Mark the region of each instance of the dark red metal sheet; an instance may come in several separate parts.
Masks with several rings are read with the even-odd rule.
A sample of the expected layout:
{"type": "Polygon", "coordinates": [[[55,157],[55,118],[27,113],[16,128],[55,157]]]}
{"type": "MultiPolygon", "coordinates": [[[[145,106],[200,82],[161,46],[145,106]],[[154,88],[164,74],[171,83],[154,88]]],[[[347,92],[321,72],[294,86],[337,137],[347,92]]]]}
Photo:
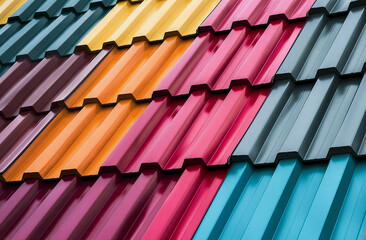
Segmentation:
{"type": "Polygon", "coordinates": [[[228,35],[216,35],[213,33],[204,33],[200,34],[177,63],[158,86],[153,95],[158,96],[167,94],[172,96],[187,95],[193,90],[209,88],[212,91],[226,90],[235,85],[240,85],[247,84],[255,86],[271,83],[273,76],[286,56],[296,38],[303,26],[305,22],[293,23],[289,23],[283,20],[273,21],[267,28],[252,30],[246,27],[236,27],[228,35]]]}
{"type": "Polygon", "coordinates": [[[46,183],[39,180],[27,180],[19,186],[10,186],[0,183],[0,238],[27,239],[41,238],[50,239],[151,239],[174,238],[187,239],[192,237],[222,182],[226,175],[226,170],[207,170],[201,166],[190,166],[182,173],[166,175],[158,170],[152,170],[144,171],[139,177],[122,177],[111,173],[102,175],[96,180],[84,180],[74,176],[69,176],[62,179],[57,183],[46,183]]]}
{"type": "Polygon", "coordinates": [[[294,20],[298,21],[303,19],[307,16],[307,12],[316,0],[222,0],[219,4],[200,26],[198,29],[199,32],[210,31],[227,31],[237,26],[247,26],[251,27],[262,26],[270,23],[271,21],[280,19],[289,20],[294,20]]]}
{"type": "Polygon", "coordinates": [[[200,163],[210,166],[225,165],[230,154],[243,135],[253,119],[269,92],[270,88],[255,90],[247,86],[236,86],[227,94],[211,94],[205,90],[197,91],[191,94],[187,100],[175,100],[168,97],[156,97],[124,137],[101,167],[102,171],[108,171],[116,168],[122,173],[140,172],[140,167],[145,168],[158,165],[161,169],[181,169],[185,164],[200,163]]]}
{"type": "Polygon", "coordinates": [[[3,173],[16,159],[53,119],[57,114],[61,110],[56,108],[46,114],[37,114],[31,111],[29,112],[24,112],[20,114],[14,119],[6,119],[0,116],[0,173],[3,173]]]}
{"type": "Polygon", "coordinates": [[[17,61],[0,79],[0,113],[7,118],[15,116],[21,111],[31,109],[39,113],[50,111],[52,105],[65,100],[85,79],[104,58],[109,52],[111,47],[102,50],[99,54],[91,54],[84,51],[79,51],[68,57],[60,57],[57,55],[51,55],[46,57],[41,61],[37,62],[33,62],[27,59],[17,61]]]}

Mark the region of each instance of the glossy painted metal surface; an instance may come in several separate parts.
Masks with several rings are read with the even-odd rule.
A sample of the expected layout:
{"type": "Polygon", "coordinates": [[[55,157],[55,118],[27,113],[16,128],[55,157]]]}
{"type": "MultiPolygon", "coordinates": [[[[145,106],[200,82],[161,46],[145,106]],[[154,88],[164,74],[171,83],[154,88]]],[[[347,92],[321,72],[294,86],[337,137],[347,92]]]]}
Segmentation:
{"type": "Polygon", "coordinates": [[[204,89],[209,89],[213,91],[229,89],[233,86],[247,84],[252,86],[257,85],[268,84],[272,82],[272,78],[291,47],[305,22],[293,23],[291,24],[283,20],[278,21],[274,21],[266,28],[255,30],[251,30],[246,27],[235,27],[229,34],[217,35],[213,33],[201,33],[183,55],[182,57],[167,75],[154,92],[154,96],[165,95],[167,94],[173,96],[184,95],[188,95],[191,90],[204,89]]]}
{"type": "Polygon", "coordinates": [[[339,80],[335,75],[320,76],[315,84],[311,83],[307,84],[295,85],[289,80],[282,80],[276,83],[272,91],[253,122],[232,155],[232,160],[249,160],[256,164],[272,164],[276,161],[290,157],[302,159],[306,161],[322,160],[329,159],[332,154],[349,153],[361,157],[366,157],[366,96],[365,92],[366,86],[366,74],[362,79],[359,77],[339,80]]]}
{"type": "Polygon", "coordinates": [[[228,31],[236,26],[258,27],[269,24],[271,21],[280,19],[287,20],[300,20],[305,19],[308,11],[314,2],[316,0],[255,0],[222,0],[219,4],[203,23],[199,26],[198,30],[199,32],[208,31],[228,31]]]}
{"type": "Polygon", "coordinates": [[[5,24],[8,22],[8,18],[22,6],[27,0],[2,0],[0,3],[0,25],[5,24]]]}
{"type": "Polygon", "coordinates": [[[113,7],[117,2],[117,0],[82,0],[84,1],[76,0],[52,1],[48,0],[44,1],[40,0],[27,0],[16,12],[9,17],[9,21],[15,21],[26,22],[30,21],[34,18],[41,16],[45,16],[49,18],[55,18],[59,17],[63,13],[69,12],[80,13],[84,13],[90,9],[91,7],[100,6],[107,8],[113,7]]]}
{"type": "Polygon", "coordinates": [[[161,44],[156,44],[152,45],[144,41],[133,44],[129,49],[120,49],[114,48],[111,52],[76,91],[64,102],[69,108],[80,107],[89,102],[98,102],[102,104],[112,104],[119,100],[128,98],[139,101],[151,99],[153,91],[182,55],[192,42],[192,40],[182,40],[178,37],[169,37],[161,44]]]}
{"type": "Polygon", "coordinates": [[[53,119],[61,109],[54,109],[46,114],[36,114],[32,111],[19,114],[16,118],[12,119],[6,119],[0,116],[0,173],[4,173],[11,165],[24,151],[32,142],[53,119]]]}
{"type": "Polygon", "coordinates": [[[248,163],[234,163],[220,189],[195,234],[194,239],[322,239],[362,239],[366,226],[365,216],[366,212],[366,162],[355,160],[351,155],[337,155],[332,157],[329,163],[319,164],[303,165],[295,159],[281,160],[276,168],[267,168],[255,169],[248,163]]]}
{"type": "Polygon", "coordinates": [[[315,80],[317,76],[322,74],[335,73],[339,75],[354,75],[364,73],[366,69],[365,63],[366,59],[364,52],[366,48],[366,6],[353,7],[346,16],[329,17],[324,13],[312,14],[303,29],[286,58],[279,69],[276,75],[276,79],[286,79],[290,78],[297,81],[315,80]]]}
{"type": "Polygon", "coordinates": [[[76,52],[69,57],[62,58],[57,55],[50,55],[46,57],[41,61],[37,62],[33,62],[28,59],[18,60],[0,79],[0,113],[8,118],[15,116],[22,111],[30,109],[38,113],[50,111],[52,105],[63,104],[64,100],[81,84],[106,56],[110,52],[110,48],[102,51],[98,54],[90,54],[85,51],[80,51],[76,52]]]}
{"type": "Polygon", "coordinates": [[[216,170],[208,171],[199,166],[189,166],[183,173],[179,173],[166,175],[157,170],[149,170],[142,173],[137,177],[121,177],[115,174],[103,174],[96,180],[86,180],[73,176],[64,177],[57,183],[48,183],[37,180],[27,180],[18,187],[6,185],[0,182],[0,238],[5,239],[158,239],[167,239],[171,237],[175,239],[188,239],[192,237],[207,209],[226,175],[226,170],[216,170]]]}
{"type": "Polygon", "coordinates": [[[191,94],[187,100],[175,100],[168,97],[155,98],[138,120],[117,146],[102,166],[102,171],[118,170],[122,173],[137,172],[144,168],[157,167],[164,169],[179,169],[188,164],[202,164],[209,166],[226,165],[230,154],[250,124],[269,92],[270,88],[255,90],[247,86],[236,86],[227,94],[211,94],[205,90],[197,91],[191,94]]]}
{"type": "Polygon", "coordinates": [[[361,5],[365,5],[366,1],[364,0],[317,0],[311,8],[309,12],[311,14],[319,12],[325,12],[329,15],[337,15],[344,14],[350,11],[351,8],[355,6],[361,5]]]}
{"type": "Polygon", "coordinates": [[[106,107],[102,107],[95,103],[87,105],[80,110],[76,111],[72,111],[65,109],[57,116],[27,149],[7,171],[3,174],[3,178],[7,181],[19,181],[26,178],[54,179],[64,175],[75,174],[85,176],[97,174],[101,165],[133,124],[137,120],[148,104],[136,104],[131,100],[122,100],[114,106],[106,107]]]}
{"type": "Polygon", "coordinates": [[[46,53],[57,53],[62,56],[71,55],[74,51],[76,44],[106,15],[109,10],[99,6],[98,7],[94,7],[84,13],[79,14],[72,12],[63,13],[58,17],[54,19],[50,19],[44,16],[34,19],[27,23],[21,23],[17,21],[9,23],[0,27],[0,63],[8,63],[15,62],[17,57],[25,56],[30,58],[31,60],[35,60],[44,58],[46,53]]]}
{"type": "Polygon", "coordinates": [[[83,46],[92,51],[101,50],[104,44],[114,44],[118,46],[126,46],[138,41],[144,40],[149,41],[161,41],[170,36],[188,36],[196,34],[196,30],[199,25],[218,4],[219,0],[151,0],[144,1],[140,4],[131,4],[128,2],[119,2],[108,14],[78,45],[83,46]]]}

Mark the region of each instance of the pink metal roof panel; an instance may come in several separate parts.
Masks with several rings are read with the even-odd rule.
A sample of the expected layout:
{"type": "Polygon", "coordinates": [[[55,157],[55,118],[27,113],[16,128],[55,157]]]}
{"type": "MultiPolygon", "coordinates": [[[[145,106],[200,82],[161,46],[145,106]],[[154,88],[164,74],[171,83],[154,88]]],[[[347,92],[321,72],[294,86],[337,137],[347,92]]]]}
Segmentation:
{"type": "Polygon", "coordinates": [[[19,60],[13,64],[11,68],[0,78],[0,113],[7,118],[16,116],[20,111],[31,109],[38,113],[50,111],[51,107],[59,102],[63,102],[86,78],[103,59],[110,52],[110,47],[103,50],[98,54],[91,54],[85,51],[78,51],[68,57],[60,57],[56,54],[47,56],[41,61],[33,62],[28,59],[19,60]]]}
{"type": "Polygon", "coordinates": [[[24,112],[20,114],[14,119],[6,119],[0,115],[0,173],[3,173],[16,159],[41,132],[48,124],[56,116],[60,109],[54,109],[47,114],[36,114],[33,112],[24,112]]]}
{"type": "Polygon", "coordinates": [[[267,84],[271,83],[274,75],[288,52],[303,26],[305,22],[289,23],[284,20],[272,21],[267,28],[252,30],[245,26],[239,27],[235,27],[229,34],[219,35],[212,33],[201,33],[195,40],[185,53],[158,86],[153,95],[155,96],[166,95],[176,96],[181,95],[188,95],[190,91],[200,89],[209,89],[212,91],[225,90],[229,89],[234,85],[248,84],[253,86],[267,84]]]}
{"type": "Polygon", "coordinates": [[[198,32],[209,31],[227,31],[237,26],[247,26],[251,27],[269,24],[271,21],[279,19],[290,20],[295,20],[297,21],[306,18],[307,12],[316,0],[222,0],[214,10],[198,28],[198,32]]]}
{"type": "Polygon", "coordinates": [[[101,167],[101,171],[118,170],[122,173],[138,172],[142,169],[157,166],[165,170],[180,169],[186,164],[199,163],[209,166],[226,165],[228,158],[255,116],[269,92],[270,88],[255,90],[247,86],[236,86],[227,94],[212,94],[205,90],[196,91],[191,94],[187,100],[179,100],[168,97],[161,97],[155,98],[110,155],[101,167]]]}
{"type": "Polygon", "coordinates": [[[165,175],[158,170],[146,170],[137,177],[121,177],[116,174],[109,173],[101,176],[96,180],[86,180],[73,176],[68,176],[62,179],[57,183],[48,183],[37,180],[27,180],[18,187],[6,185],[0,182],[0,238],[5,239],[32,239],[36,238],[53,239],[153,239],[173,238],[187,239],[192,237],[211,202],[226,175],[226,170],[207,170],[200,166],[190,166],[182,173],[165,175]]]}

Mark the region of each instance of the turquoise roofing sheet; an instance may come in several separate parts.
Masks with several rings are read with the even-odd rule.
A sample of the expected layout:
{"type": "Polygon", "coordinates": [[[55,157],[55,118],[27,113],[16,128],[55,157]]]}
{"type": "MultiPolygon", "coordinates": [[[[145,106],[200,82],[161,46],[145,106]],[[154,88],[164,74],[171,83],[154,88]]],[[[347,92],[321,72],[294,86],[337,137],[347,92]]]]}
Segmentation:
{"type": "Polygon", "coordinates": [[[356,160],[350,155],[337,155],[332,157],[329,163],[323,164],[304,165],[296,159],[281,160],[276,168],[254,168],[248,163],[234,163],[194,236],[194,239],[273,239],[362,239],[366,225],[366,162],[356,160]]]}

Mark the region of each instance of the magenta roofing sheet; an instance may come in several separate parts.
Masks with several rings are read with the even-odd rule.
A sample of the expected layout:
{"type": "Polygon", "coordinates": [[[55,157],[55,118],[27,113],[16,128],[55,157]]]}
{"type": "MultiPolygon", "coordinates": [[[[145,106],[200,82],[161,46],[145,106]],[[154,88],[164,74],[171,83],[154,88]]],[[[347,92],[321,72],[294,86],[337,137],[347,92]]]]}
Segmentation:
{"type": "Polygon", "coordinates": [[[305,18],[309,9],[316,0],[222,0],[214,10],[198,28],[198,32],[209,31],[227,31],[237,26],[252,26],[250,27],[266,25],[274,20],[280,19],[291,20],[299,20],[305,18]]]}
{"type": "Polygon", "coordinates": [[[227,94],[210,94],[207,90],[194,91],[187,100],[172,99],[168,97],[155,98],[121,141],[101,167],[101,171],[118,170],[122,173],[138,172],[141,168],[158,167],[166,170],[182,168],[184,165],[196,163],[212,166],[217,165],[226,165],[228,158],[252,121],[269,92],[270,88],[255,90],[248,86],[236,86],[227,94]]]}
{"type": "Polygon", "coordinates": [[[50,111],[52,105],[58,105],[55,103],[64,101],[83,81],[104,58],[109,52],[111,48],[103,49],[99,54],[91,54],[84,51],[78,51],[68,57],[60,57],[57,55],[52,55],[46,56],[42,61],[33,62],[27,59],[18,60],[0,79],[0,113],[7,118],[15,116],[20,112],[24,110],[31,109],[39,113],[50,111]]]}
{"type": "Polygon", "coordinates": [[[289,23],[284,20],[278,20],[270,23],[268,27],[255,30],[252,30],[244,26],[240,27],[236,27],[228,34],[218,35],[208,32],[199,34],[199,35],[173,68],[162,81],[154,92],[154,96],[168,94],[172,96],[183,95],[188,95],[191,90],[204,89],[208,88],[213,91],[228,89],[234,85],[248,84],[253,86],[271,83],[273,76],[282,62],[302,28],[305,22],[289,23]]]}
{"type": "Polygon", "coordinates": [[[177,239],[188,239],[192,237],[211,202],[226,175],[226,170],[214,170],[208,171],[200,166],[190,166],[182,173],[166,175],[157,170],[151,170],[145,171],[136,177],[120,177],[119,175],[110,173],[101,175],[97,180],[85,180],[75,176],[64,177],[57,183],[49,183],[38,180],[27,180],[19,186],[13,186],[0,183],[0,239],[61,239],[166,239],[170,237],[177,239]]]}
{"type": "Polygon", "coordinates": [[[56,116],[60,109],[54,109],[47,114],[36,114],[32,111],[20,113],[16,118],[12,119],[6,119],[0,115],[0,172],[3,173],[16,159],[41,132],[47,125],[56,116]]]}

